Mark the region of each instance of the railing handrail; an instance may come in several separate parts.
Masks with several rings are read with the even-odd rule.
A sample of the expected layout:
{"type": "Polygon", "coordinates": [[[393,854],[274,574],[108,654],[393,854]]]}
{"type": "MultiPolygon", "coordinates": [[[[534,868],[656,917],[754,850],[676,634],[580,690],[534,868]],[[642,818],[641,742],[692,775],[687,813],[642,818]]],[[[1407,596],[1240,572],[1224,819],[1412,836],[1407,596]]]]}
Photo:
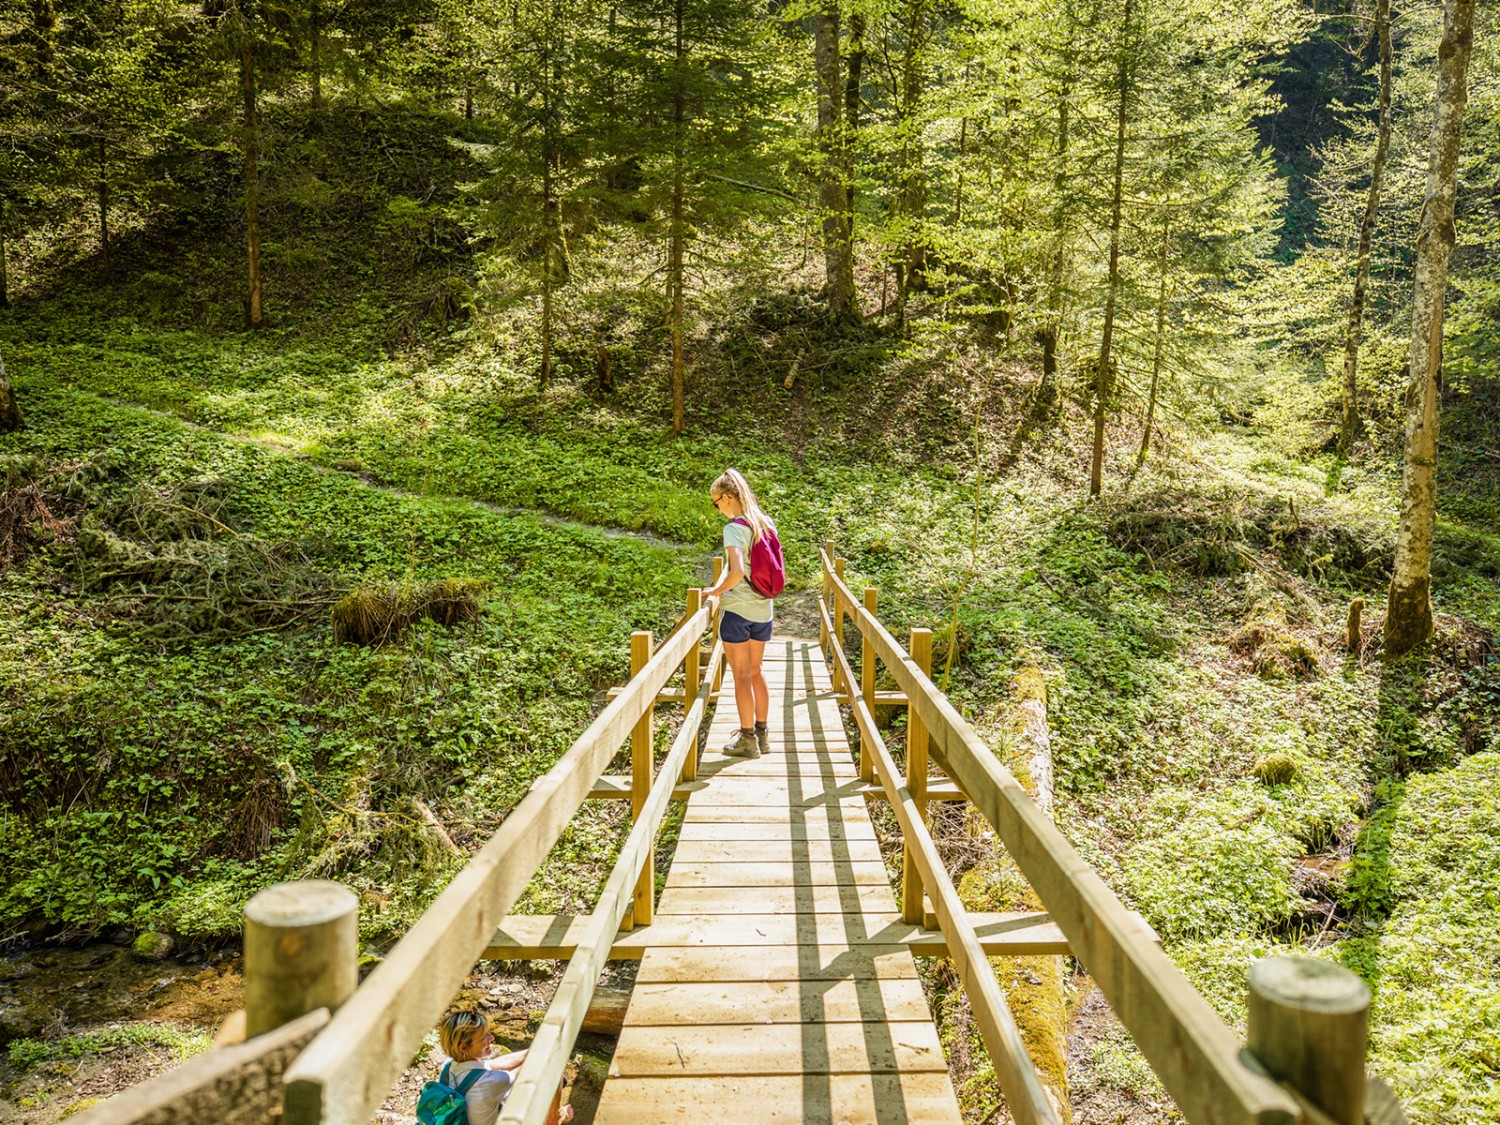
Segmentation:
{"type": "Polygon", "coordinates": [[[724,653],[721,639],[712,647],[707,673],[660,768],[650,792],[595,905],[573,955],[503,1107],[498,1125],[543,1125],[619,926],[632,904],[632,892],[651,853],[651,846],[670,806],[675,784],[696,744],[713,685],[713,673],[724,653]]]}
{"type": "MultiPolygon", "coordinates": [[[[941,929],[949,936],[948,950],[981,1029],[1012,1117],[1025,1125],[1060,1125],[1058,1114],[1040,1082],[1017,1025],[980,943],[976,932],[932,840],[917,802],[903,782],[864,698],[851,692],[850,701],[861,737],[861,756],[869,752],[875,771],[901,827],[904,841],[913,855],[938,916],[941,929]]],[[[846,683],[853,683],[853,670],[843,649],[830,646],[846,683]]],[[[830,635],[834,628],[827,605],[819,598],[820,615],[830,635]]],[[[907,885],[902,894],[921,892],[907,885]]]]}
{"type": "Polygon", "coordinates": [[[681,620],[659,649],[517,805],[494,833],[286,1072],[286,1125],[365,1125],[439,1019],[514,904],[635,725],[654,708],[658,694],[694,650],[713,619],[717,605],[712,600],[681,620]]]}
{"type": "MultiPolygon", "coordinates": [[[[833,594],[835,616],[846,612],[907,697],[909,708],[920,716],[928,733],[930,752],[992,826],[1070,944],[1072,954],[1085,966],[1185,1117],[1191,1122],[1284,1125],[1304,1117],[1297,1101],[1274,1081],[1249,1069],[1241,1059],[1239,1040],[1027,794],[1024,789],[875,616],[864,609],[839,574],[829,551],[820,550],[826,586],[833,594]]],[[[851,701],[855,695],[853,678],[845,680],[851,701]]]]}

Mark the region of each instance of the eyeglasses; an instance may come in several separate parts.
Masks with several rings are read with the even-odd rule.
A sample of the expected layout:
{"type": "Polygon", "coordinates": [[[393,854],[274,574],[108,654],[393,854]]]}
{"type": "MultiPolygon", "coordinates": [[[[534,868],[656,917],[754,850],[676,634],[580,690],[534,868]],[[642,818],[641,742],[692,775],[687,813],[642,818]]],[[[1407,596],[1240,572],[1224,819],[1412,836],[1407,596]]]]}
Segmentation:
{"type": "Polygon", "coordinates": [[[715,496],[711,494],[711,500],[715,507],[718,508],[726,497],[722,496],[715,496]]]}

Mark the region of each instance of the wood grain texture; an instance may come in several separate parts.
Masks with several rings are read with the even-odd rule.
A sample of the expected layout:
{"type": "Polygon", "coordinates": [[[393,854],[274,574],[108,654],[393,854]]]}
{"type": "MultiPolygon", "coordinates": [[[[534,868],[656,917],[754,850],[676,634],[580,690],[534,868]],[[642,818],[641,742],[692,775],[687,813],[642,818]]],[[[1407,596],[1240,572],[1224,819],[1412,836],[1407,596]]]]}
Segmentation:
{"type": "Polygon", "coordinates": [[[852,617],[864,644],[872,648],[927,729],[931,757],[966,792],[993,827],[1067,938],[1073,954],[1089,971],[1187,1120],[1275,1125],[1296,1121],[1301,1113],[1294,1099],[1273,1082],[1251,1071],[1240,1061],[1238,1039],[1156,944],[1145,935],[1127,909],[1052,824],[959,713],[874,616],[868,613],[837,573],[836,560],[823,560],[835,569],[830,578],[834,618],[852,617]]]}
{"type": "Polygon", "coordinates": [[[921,931],[900,921],[857,773],[821,654],[805,643],[781,645],[779,666],[766,667],[772,705],[769,754],[750,760],[728,759],[712,750],[738,728],[726,682],[698,777],[705,785],[689,797],[673,861],[653,924],[636,932],[648,941],[596,1122],[672,1121],[702,1114],[713,1121],[959,1121],[956,1100],[912,956],[901,942],[875,938],[896,929],[909,936],[921,931]]]}

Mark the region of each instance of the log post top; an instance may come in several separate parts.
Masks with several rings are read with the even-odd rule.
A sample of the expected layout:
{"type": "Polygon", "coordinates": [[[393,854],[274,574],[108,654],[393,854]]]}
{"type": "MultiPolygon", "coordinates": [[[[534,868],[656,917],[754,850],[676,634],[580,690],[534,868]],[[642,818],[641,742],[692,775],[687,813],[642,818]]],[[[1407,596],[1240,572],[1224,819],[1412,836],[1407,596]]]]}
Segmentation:
{"type": "Polygon", "coordinates": [[[1347,968],[1331,962],[1307,957],[1268,957],[1255,962],[1249,970],[1249,984],[1252,992],[1279,1006],[1329,1015],[1349,1015],[1364,1011],[1371,1003],[1371,993],[1364,981],[1347,968]]]}
{"type": "Polygon", "coordinates": [[[352,913],[357,914],[358,900],[353,891],[341,884],[330,880],[304,880],[275,884],[257,893],[246,903],[245,914],[247,921],[271,928],[309,927],[325,924],[352,913]]]}

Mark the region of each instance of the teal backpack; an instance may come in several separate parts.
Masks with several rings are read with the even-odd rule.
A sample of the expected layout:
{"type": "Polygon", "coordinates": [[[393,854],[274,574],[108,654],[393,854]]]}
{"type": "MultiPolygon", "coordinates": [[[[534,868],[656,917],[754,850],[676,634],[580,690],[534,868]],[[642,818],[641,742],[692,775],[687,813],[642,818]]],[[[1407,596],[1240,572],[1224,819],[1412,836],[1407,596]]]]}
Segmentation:
{"type": "Polygon", "coordinates": [[[437,1080],[427,1082],[422,1089],[417,1106],[417,1125],[467,1125],[468,1120],[465,1097],[468,1091],[485,1071],[482,1067],[475,1069],[463,1078],[456,1088],[448,1083],[451,1063],[444,1063],[437,1080]]]}

